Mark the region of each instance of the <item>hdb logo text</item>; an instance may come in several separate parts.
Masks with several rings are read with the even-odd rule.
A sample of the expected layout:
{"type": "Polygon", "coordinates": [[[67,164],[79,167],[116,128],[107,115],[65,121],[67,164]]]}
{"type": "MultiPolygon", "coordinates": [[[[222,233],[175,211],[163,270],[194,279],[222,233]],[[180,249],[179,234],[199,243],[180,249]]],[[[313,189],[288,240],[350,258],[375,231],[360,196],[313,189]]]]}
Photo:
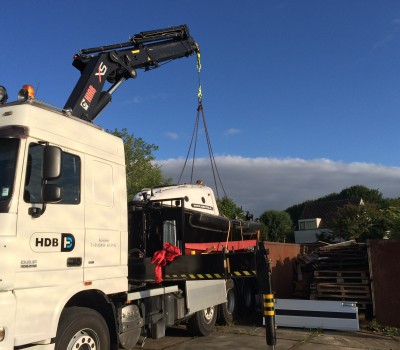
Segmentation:
{"type": "Polygon", "coordinates": [[[75,240],[73,234],[64,233],[62,234],[61,235],[61,244],[59,238],[54,238],[56,237],[51,238],[41,237],[36,237],[35,242],[35,246],[38,247],[44,247],[42,248],[49,247],[55,248],[60,247],[60,252],[69,252],[73,250],[75,245],[75,240]]]}

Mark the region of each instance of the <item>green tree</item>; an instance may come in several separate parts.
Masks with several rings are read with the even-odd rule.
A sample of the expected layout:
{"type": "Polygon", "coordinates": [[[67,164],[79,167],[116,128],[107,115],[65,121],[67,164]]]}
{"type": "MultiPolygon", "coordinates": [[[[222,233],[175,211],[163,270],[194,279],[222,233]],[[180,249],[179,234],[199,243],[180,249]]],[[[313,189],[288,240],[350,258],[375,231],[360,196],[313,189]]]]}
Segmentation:
{"type": "MultiPolygon", "coordinates": [[[[284,210],[289,213],[291,217],[294,227],[297,227],[299,218],[300,218],[303,210],[306,205],[312,203],[341,200],[348,199],[358,199],[362,198],[365,202],[374,203],[381,205],[385,204],[385,199],[380,191],[376,189],[369,189],[368,187],[361,185],[355,185],[344,189],[339,193],[334,192],[316,199],[312,200],[308,200],[302,203],[294,205],[284,210]]],[[[399,201],[396,202],[400,205],[399,201]]]]}
{"type": "Polygon", "coordinates": [[[217,199],[217,204],[220,214],[227,217],[228,218],[233,219],[237,218],[242,219],[244,218],[243,212],[241,207],[237,206],[232,199],[226,196],[225,196],[221,199],[217,199]]]}
{"type": "Polygon", "coordinates": [[[269,210],[263,213],[260,217],[260,222],[265,225],[266,231],[263,235],[263,240],[266,240],[280,242],[294,242],[294,233],[292,221],[289,214],[285,211],[269,210]]]}
{"type": "Polygon", "coordinates": [[[339,194],[339,198],[337,199],[352,199],[357,198],[355,199],[362,198],[365,202],[372,203],[381,204],[383,201],[383,196],[381,192],[379,190],[375,189],[369,189],[368,187],[361,185],[357,185],[347,188],[343,189],[339,194]]]}
{"type": "Polygon", "coordinates": [[[112,131],[110,133],[122,139],[124,143],[127,185],[128,200],[133,198],[133,196],[144,188],[153,187],[161,185],[171,184],[172,180],[169,178],[164,178],[160,167],[154,164],[155,157],[154,157],[153,152],[158,150],[158,146],[146,143],[142,138],[135,138],[133,134],[129,134],[126,128],[112,131]]]}
{"type": "MultiPolygon", "coordinates": [[[[240,219],[244,220],[245,216],[241,207],[237,206],[231,198],[225,196],[221,199],[218,198],[216,201],[220,214],[230,219],[240,219]]],[[[265,225],[261,222],[261,236],[264,237],[263,240],[266,236],[266,229],[265,225]]]]}
{"type": "Polygon", "coordinates": [[[400,206],[395,206],[391,205],[380,209],[381,214],[379,220],[376,224],[375,230],[380,237],[393,238],[400,238],[400,206]]]}
{"type": "Polygon", "coordinates": [[[338,209],[333,220],[333,230],[336,237],[346,240],[354,239],[358,241],[364,241],[369,238],[382,238],[388,224],[386,221],[382,211],[376,203],[366,203],[363,205],[348,204],[338,209]]]}
{"type": "Polygon", "coordinates": [[[306,204],[313,202],[311,201],[305,201],[307,202],[300,203],[287,208],[285,211],[286,212],[290,215],[292,222],[293,227],[297,228],[298,230],[298,221],[300,218],[306,204]]]}

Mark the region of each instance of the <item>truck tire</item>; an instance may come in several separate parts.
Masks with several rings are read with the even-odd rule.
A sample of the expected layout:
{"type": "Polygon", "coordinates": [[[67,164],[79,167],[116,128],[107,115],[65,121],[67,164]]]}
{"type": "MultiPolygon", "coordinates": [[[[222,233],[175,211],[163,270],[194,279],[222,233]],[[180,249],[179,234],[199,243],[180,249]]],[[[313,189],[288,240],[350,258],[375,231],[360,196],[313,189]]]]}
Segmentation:
{"type": "Polygon", "coordinates": [[[72,308],[67,308],[62,312],[57,332],[55,350],[110,350],[110,340],[108,327],[103,317],[98,312],[91,309],[76,307],[70,307],[72,308]]]}
{"type": "Polygon", "coordinates": [[[243,290],[243,305],[245,314],[249,314],[253,312],[254,311],[255,301],[255,292],[253,286],[250,284],[245,284],[243,290]]]}
{"type": "Polygon", "coordinates": [[[238,312],[239,303],[235,286],[231,286],[227,291],[227,302],[220,305],[219,304],[218,311],[218,324],[225,325],[232,324],[236,317],[238,312]]]}
{"type": "Polygon", "coordinates": [[[190,333],[194,336],[205,336],[211,333],[214,328],[216,322],[217,316],[217,306],[213,306],[197,312],[188,320],[187,328],[190,333]]]}

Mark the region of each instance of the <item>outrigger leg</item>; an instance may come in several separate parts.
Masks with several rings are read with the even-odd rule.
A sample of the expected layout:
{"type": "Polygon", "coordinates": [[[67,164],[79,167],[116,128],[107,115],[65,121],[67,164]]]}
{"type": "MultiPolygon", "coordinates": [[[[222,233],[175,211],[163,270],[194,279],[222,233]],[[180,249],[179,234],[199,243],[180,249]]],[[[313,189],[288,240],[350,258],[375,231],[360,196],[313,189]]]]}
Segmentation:
{"type": "Polygon", "coordinates": [[[263,242],[259,242],[258,245],[256,255],[257,276],[259,292],[262,296],[262,304],[263,316],[265,321],[266,333],[266,340],[267,344],[271,349],[275,349],[276,341],[275,311],[274,310],[274,297],[272,292],[271,279],[271,274],[270,263],[267,256],[269,252],[266,250],[263,242]]]}

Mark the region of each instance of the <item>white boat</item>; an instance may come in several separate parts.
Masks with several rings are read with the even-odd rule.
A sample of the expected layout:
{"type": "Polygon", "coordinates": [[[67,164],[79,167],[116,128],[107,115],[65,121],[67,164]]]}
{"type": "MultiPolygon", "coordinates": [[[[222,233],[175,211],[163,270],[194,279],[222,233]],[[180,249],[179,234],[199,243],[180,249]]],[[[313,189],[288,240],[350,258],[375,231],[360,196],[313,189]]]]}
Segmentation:
{"type": "Polygon", "coordinates": [[[146,257],[153,253],[166,241],[179,247],[186,254],[198,251],[214,250],[219,251],[223,249],[234,250],[248,249],[255,246],[261,227],[259,222],[230,218],[220,215],[214,193],[210,187],[200,184],[183,184],[144,189],[136,195],[129,205],[132,218],[136,223],[136,232],[132,232],[132,239],[137,242],[132,246],[139,246],[146,251],[146,257]]]}

